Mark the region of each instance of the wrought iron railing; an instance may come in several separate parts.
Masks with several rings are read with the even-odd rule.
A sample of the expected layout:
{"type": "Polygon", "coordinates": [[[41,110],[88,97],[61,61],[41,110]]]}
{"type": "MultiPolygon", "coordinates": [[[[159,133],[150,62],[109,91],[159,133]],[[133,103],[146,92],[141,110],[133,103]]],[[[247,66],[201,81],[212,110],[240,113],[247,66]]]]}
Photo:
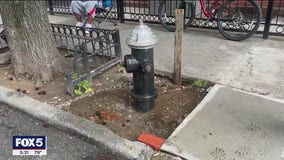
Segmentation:
{"type": "Polygon", "coordinates": [[[64,49],[65,56],[72,56],[72,70],[68,73],[66,77],[68,86],[67,91],[72,95],[74,95],[73,91],[77,84],[83,80],[88,80],[91,82],[92,77],[101,73],[107,69],[120,62],[121,56],[121,49],[119,33],[117,29],[113,30],[99,29],[86,30],[72,26],[68,25],[52,24],[53,35],[58,45],[58,47],[64,49]],[[74,74],[78,75],[78,77],[74,78],[74,74]]]}
{"type": "MultiPolygon", "coordinates": [[[[115,4],[117,14],[115,18],[120,19],[121,22],[128,21],[138,21],[140,18],[147,22],[152,23],[159,23],[158,14],[158,9],[159,5],[162,0],[113,0],[113,4],[115,4]]],[[[263,19],[262,24],[258,32],[263,34],[266,39],[269,34],[275,35],[284,36],[284,0],[256,0],[260,5],[262,9],[263,15],[263,19]]],[[[53,6],[48,7],[54,11],[51,13],[69,13],[68,9],[71,2],[71,0],[67,0],[62,2],[58,0],[49,0],[53,6]]],[[[207,25],[203,25],[205,20],[202,15],[198,15],[193,22],[192,27],[212,28],[216,28],[216,25],[213,23],[208,23],[207,25]]],[[[196,5],[196,12],[200,11],[200,7],[198,2],[195,2],[198,0],[192,0],[196,5]]],[[[168,0],[175,3],[181,0],[168,0]]],[[[208,6],[212,0],[206,0],[208,6]]]]}

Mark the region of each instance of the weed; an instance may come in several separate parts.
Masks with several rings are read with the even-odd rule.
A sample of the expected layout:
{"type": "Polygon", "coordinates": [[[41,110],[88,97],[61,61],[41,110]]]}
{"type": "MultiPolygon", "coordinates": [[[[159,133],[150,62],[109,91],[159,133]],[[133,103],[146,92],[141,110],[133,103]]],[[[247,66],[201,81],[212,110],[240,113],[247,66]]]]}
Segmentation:
{"type": "Polygon", "coordinates": [[[195,80],[192,85],[199,88],[202,88],[206,87],[206,86],[208,82],[205,80],[197,79],[199,80],[195,80]]]}
{"type": "Polygon", "coordinates": [[[78,78],[79,77],[78,73],[72,73],[71,76],[72,81],[73,80],[78,78]]]}
{"type": "Polygon", "coordinates": [[[76,85],[75,89],[74,90],[75,95],[80,96],[85,93],[89,93],[93,92],[93,90],[90,86],[90,81],[86,80],[84,80],[82,81],[76,85]]]}
{"type": "Polygon", "coordinates": [[[44,80],[40,80],[39,82],[41,86],[42,86],[46,84],[46,81],[44,80]]]}

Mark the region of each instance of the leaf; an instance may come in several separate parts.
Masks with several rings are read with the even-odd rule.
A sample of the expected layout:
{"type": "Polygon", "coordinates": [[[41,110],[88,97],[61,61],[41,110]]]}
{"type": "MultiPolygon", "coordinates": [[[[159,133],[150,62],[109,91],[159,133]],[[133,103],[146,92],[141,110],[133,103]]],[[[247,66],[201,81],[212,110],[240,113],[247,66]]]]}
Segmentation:
{"type": "Polygon", "coordinates": [[[91,88],[87,88],[85,92],[88,93],[92,93],[93,91],[93,89],[91,88]]]}
{"type": "Polygon", "coordinates": [[[80,89],[75,89],[74,91],[75,95],[80,96],[83,94],[80,89]]]}

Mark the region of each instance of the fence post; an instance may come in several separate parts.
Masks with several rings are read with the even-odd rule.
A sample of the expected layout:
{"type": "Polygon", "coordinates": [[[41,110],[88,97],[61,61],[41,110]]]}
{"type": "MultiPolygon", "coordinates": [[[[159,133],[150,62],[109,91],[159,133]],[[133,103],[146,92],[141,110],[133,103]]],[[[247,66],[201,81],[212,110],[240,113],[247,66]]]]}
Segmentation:
{"type": "Polygon", "coordinates": [[[124,15],[124,0],[117,0],[118,14],[118,19],[120,19],[120,23],[124,23],[125,22],[124,15]]]}
{"type": "Polygon", "coordinates": [[[175,43],[174,50],[175,48],[174,55],[174,74],[173,76],[174,84],[181,85],[181,65],[182,46],[183,33],[183,29],[184,23],[183,25],[184,14],[184,10],[182,9],[176,9],[175,12],[176,29],[175,34],[175,43]]]}
{"type": "Polygon", "coordinates": [[[272,12],[273,8],[274,0],[269,0],[267,11],[266,16],[265,25],[263,37],[265,39],[267,39],[269,35],[269,33],[271,22],[272,12]]]}
{"type": "Polygon", "coordinates": [[[49,10],[50,14],[53,15],[54,15],[53,8],[53,4],[52,0],[48,0],[49,10]]]}
{"type": "Polygon", "coordinates": [[[115,29],[115,34],[114,32],[113,36],[115,47],[115,51],[116,59],[117,57],[121,58],[122,54],[121,48],[120,37],[119,30],[117,29],[115,29]]]}

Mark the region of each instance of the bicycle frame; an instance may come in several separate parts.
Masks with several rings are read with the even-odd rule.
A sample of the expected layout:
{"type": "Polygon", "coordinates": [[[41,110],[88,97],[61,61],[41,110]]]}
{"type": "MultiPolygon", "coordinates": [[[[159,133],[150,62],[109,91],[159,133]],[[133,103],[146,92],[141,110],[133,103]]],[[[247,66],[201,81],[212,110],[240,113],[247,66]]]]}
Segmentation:
{"type": "Polygon", "coordinates": [[[199,1],[201,8],[203,14],[209,19],[215,16],[215,14],[217,10],[220,6],[221,3],[219,2],[223,0],[214,0],[213,5],[212,11],[211,12],[207,11],[205,4],[205,0],[182,0],[185,1],[199,1]]]}
{"type": "Polygon", "coordinates": [[[220,1],[222,0],[215,0],[213,6],[214,4],[212,11],[210,12],[208,12],[205,6],[205,4],[204,0],[199,0],[203,14],[208,18],[210,18],[214,17],[215,12],[216,12],[220,5],[220,1]]]}

